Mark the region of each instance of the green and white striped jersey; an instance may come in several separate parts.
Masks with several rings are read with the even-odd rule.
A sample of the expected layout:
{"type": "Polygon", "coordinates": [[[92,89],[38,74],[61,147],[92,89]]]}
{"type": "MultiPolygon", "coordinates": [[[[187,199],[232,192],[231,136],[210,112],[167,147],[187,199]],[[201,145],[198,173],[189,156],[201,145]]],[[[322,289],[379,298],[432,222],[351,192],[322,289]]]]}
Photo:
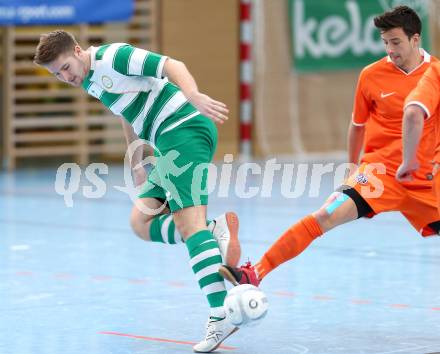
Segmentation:
{"type": "Polygon", "coordinates": [[[169,131],[185,121],[199,114],[195,107],[191,105],[178,87],[164,78],[162,73],[166,57],[149,51],[137,48],[125,43],[115,43],[91,48],[91,68],[82,85],[86,92],[98,99],[116,115],[124,117],[133,127],[138,136],[149,141],[154,144],[158,135],[165,131],[169,131]]]}

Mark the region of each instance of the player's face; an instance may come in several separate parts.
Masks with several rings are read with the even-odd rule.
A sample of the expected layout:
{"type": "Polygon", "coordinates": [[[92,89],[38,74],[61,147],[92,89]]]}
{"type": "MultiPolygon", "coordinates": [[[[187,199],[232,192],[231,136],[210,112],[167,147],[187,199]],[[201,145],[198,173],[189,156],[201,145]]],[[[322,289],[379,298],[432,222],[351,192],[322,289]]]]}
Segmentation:
{"type": "Polygon", "coordinates": [[[420,39],[419,35],[415,34],[409,39],[405,33],[402,28],[396,28],[380,33],[385,46],[386,51],[393,63],[399,67],[404,68],[406,63],[413,58],[414,54],[418,52],[420,39]]]}
{"type": "Polygon", "coordinates": [[[82,83],[88,71],[84,53],[80,47],[75,47],[74,52],[64,53],[59,55],[57,59],[45,66],[55,77],[61,81],[69,84],[78,88],[82,83]]]}

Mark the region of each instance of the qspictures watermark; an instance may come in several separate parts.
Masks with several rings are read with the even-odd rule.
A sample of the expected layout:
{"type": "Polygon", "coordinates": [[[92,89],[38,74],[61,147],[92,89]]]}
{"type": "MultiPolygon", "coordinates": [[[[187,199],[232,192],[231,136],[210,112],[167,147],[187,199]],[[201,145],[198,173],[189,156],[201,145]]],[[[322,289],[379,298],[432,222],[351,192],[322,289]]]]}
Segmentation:
{"type": "MultiPolygon", "coordinates": [[[[73,196],[80,194],[85,198],[96,199],[104,197],[109,187],[117,190],[127,195],[134,203],[138,198],[139,194],[147,192],[156,185],[160,185],[166,192],[167,200],[173,199],[176,204],[182,207],[181,186],[178,181],[180,176],[190,173],[190,180],[187,175],[184,180],[190,190],[191,197],[197,204],[203,196],[215,195],[219,198],[227,198],[234,196],[240,199],[267,198],[279,195],[287,199],[295,199],[306,195],[311,198],[319,197],[324,176],[332,176],[334,189],[338,189],[344,181],[361,186],[362,195],[371,198],[377,198],[382,195],[384,187],[382,182],[376,175],[386,174],[386,167],[382,164],[369,164],[360,172],[356,172],[351,179],[346,180],[347,173],[356,171],[357,166],[347,163],[291,163],[281,162],[274,158],[261,162],[236,162],[231,154],[225,154],[223,160],[220,164],[206,163],[196,164],[190,161],[183,163],[178,159],[182,154],[174,149],[163,154],[155,148],[155,157],[149,155],[136,166],[132,166],[133,152],[142,145],[147,143],[137,140],[127,151],[124,161],[124,184],[120,186],[108,186],[104,178],[109,172],[108,166],[103,163],[93,163],[82,169],[77,163],[64,163],[57,170],[55,181],[55,192],[63,197],[67,207],[73,207],[74,203],[73,196]],[[139,186],[134,185],[132,174],[133,167],[149,169],[150,173],[146,184],[139,186]],[[88,185],[81,185],[83,179],[87,181],[88,185]]],[[[151,210],[145,207],[142,211],[149,214],[158,214],[164,209],[163,205],[160,210],[151,210]]]]}

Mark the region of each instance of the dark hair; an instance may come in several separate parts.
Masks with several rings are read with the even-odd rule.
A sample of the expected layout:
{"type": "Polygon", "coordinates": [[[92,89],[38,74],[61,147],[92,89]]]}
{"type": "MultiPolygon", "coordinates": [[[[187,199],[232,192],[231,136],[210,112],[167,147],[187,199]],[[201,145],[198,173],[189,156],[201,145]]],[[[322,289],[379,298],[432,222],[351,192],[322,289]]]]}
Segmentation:
{"type": "Polygon", "coordinates": [[[57,59],[59,55],[68,52],[73,51],[76,45],[78,44],[73,35],[65,31],[61,30],[56,30],[42,35],[41,34],[39,42],[36,49],[36,53],[34,57],[34,63],[40,65],[44,65],[48,64],[57,59]]]}
{"type": "Polygon", "coordinates": [[[376,28],[383,32],[396,28],[401,28],[408,37],[409,39],[415,34],[421,34],[422,26],[420,18],[414,10],[407,6],[398,6],[374,18],[374,24],[376,28]]]}

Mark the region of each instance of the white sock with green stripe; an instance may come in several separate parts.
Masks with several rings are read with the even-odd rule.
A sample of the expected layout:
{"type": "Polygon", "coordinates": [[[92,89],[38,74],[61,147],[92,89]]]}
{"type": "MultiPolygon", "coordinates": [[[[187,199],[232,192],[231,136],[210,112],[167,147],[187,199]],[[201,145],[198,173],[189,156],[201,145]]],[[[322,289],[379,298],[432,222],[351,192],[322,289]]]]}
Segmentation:
{"type": "Polygon", "coordinates": [[[225,312],[223,306],[224,300],[226,296],[226,290],[224,281],[218,271],[219,267],[222,263],[222,260],[217,242],[214,238],[211,232],[207,230],[203,230],[189,237],[186,241],[186,245],[189,251],[190,259],[190,264],[202,290],[207,298],[210,308],[211,318],[217,319],[221,319],[225,317],[225,312]]]}
{"type": "Polygon", "coordinates": [[[159,215],[154,217],[151,224],[150,229],[150,238],[152,242],[157,242],[169,244],[175,244],[184,242],[177,229],[174,223],[172,214],[167,214],[163,215],[159,215]]]}
{"type": "MultiPolygon", "coordinates": [[[[172,214],[165,214],[163,215],[158,215],[153,218],[150,228],[150,238],[152,242],[158,242],[168,244],[173,244],[184,243],[184,241],[180,235],[177,229],[173,220],[172,214]]],[[[212,221],[207,220],[207,225],[209,225],[212,221]]]]}

